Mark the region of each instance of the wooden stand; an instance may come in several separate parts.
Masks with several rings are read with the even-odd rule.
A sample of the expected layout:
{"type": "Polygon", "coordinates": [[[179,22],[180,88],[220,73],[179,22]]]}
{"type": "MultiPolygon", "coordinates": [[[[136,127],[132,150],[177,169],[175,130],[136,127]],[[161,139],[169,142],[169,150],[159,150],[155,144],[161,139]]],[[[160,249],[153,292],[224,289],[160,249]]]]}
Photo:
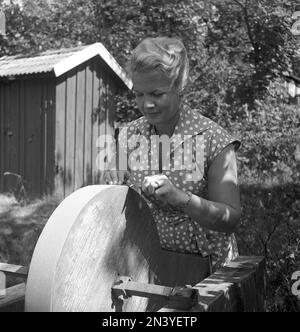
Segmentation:
{"type": "MultiPolygon", "coordinates": [[[[196,255],[189,255],[168,252],[161,249],[155,224],[149,209],[143,199],[133,190],[125,186],[86,186],[77,191],[64,200],[54,212],[42,233],[36,246],[32,259],[29,272],[26,291],[26,311],[115,311],[121,308],[115,308],[111,294],[111,288],[118,276],[129,276],[136,282],[147,284],[156,284],[170,287],[190,285],[194,285],[208,275],[208,260],[196,255]]],[[[164,303],[159,304],[142,297],[132,296],[123,303],[122,311],[137,311],[156,310],[162,307],[164,303]]]]}
{"type": "MultiPolygon", "coordinates": [[[[51,216],[40,237],[33,254],[26,285],[26,292],[24,283],[6,290],[6,295],[0,301],[0,309],[5,310],[14,303],[22,303],[25,294],[25,311],[111,311],[259,311],[263,311],[264,281],[264,259],[260,257],[241,257],[208,278],[208,261],[196,255],[187,255],[164,251],[160,247],[156,227],[149,210],[142,198],[134,191],[125,186],[90,186],[78,190],[63,201],[51,216]],[[192,289],[183,287],[192,284],[192,289]]],[[[0,264],[0,271],[26,277],[27,272],[25,268],[0,264]]]]}

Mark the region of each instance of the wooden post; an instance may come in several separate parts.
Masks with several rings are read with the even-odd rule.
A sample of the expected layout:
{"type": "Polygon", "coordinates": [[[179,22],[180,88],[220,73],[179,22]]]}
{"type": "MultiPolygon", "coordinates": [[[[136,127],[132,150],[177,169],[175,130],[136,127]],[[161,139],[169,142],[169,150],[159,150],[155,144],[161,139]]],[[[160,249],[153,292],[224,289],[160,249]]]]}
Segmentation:
{"type": "Polygon", "coordinates": [[[4,12],[0,10],[0,35],[6,36],[4,35],[6,35],[6,18],[4,12]]]}
{"type": "Polygon", "coordinates": [[[9,288],[5,290],[5,297],[1,298],[0,299],[0,312],[19,312],[24,311],[25,290],[26,286],[24,282],[15,286],[9,288]]]}
{"type": "MultiPolygon", "coordinates": [[[[192,308],[191,312],[265,312],[265,261],[264,257],[250,256],[241,256],[230,263],[199,283],[193,288],[198,290],[198,304],[192,308]]],[[[166,312],[171,312],[178,311],[169,307],[165,307],[159,311],[166,312]]]]}

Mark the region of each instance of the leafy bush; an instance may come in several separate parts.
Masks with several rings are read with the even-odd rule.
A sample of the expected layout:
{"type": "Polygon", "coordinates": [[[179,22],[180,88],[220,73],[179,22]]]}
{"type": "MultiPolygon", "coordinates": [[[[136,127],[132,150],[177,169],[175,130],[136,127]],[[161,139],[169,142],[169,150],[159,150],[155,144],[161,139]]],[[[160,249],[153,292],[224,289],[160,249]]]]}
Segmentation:
{"type": "Polygon", "coordinates": [[[300,309],[299,302],[296,297],[291,294],[291,277],[294,272],[300,270],[300,225],[299,221],[300,203],[300,184],[291,184],[266,186],[257,184],[241,186],[241,198],[243,209],[242,221],[238,230],[237,235],[240,253],[244,255],[260,255],[265,256],[266,260],[267,286],[267,309],[270,311],[297,311],[300,309]]]}
{"type": "Polygon", "coordinates": [[[266,257],[267,287],[267,311],[300,311],[300,302],[291,292],[292,281],[291,277],[294,272],[300,270],[300,224],[299,220],[300,210],[300,162],[299,153],[300,143],[299,128],[300,118],[299,105],[290,103],[279,94],[272,95],[273,88],[278,92],[282,91],[278,87],[272,88],[268,97],[263,101],[257,103],[257,108],[252,111],[236,132],[242,139],[243,144],[239,153],[239,169],[241,188],[241,198],[243,213],[240,227],[237,233],[240,253],[246,255],[262,255],[266,257]]]}

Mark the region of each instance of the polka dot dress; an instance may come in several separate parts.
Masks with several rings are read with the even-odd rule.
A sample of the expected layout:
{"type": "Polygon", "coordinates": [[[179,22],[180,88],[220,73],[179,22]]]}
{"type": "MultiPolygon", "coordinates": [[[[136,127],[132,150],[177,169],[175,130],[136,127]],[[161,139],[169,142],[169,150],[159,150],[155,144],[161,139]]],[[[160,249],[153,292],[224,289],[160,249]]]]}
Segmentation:
{"type": "MultiPolygon", "coordinates": [[[[154,127],[143,117],[134,121],[120,132],[119,143],[122,149],[127,151],[128,157],[128,165],[131,170],[131,182],[141,187],[144,177],[157,174],[164,174],[171,180],[174,185],[184,191],[189,191],[194,194],[207,199],[208,169],[220,152],[231,143],[237,151],[241,142],[228,134],[221,126],[188,107],[184,106],[172,137],[165,137],[165,142],[161,137],[157,136],[154,127]],[[159,145],[162,146],[162,164],[159,168],[159,145]]],[[[160,201],[148,200],[148,204],[152,212],[158,231],[162,248],[183,253],[194,253],[204,256],[211,255],[214,268],[218,268],[238,256],[238,253],[235,236],[202,228],[195,220],[175,209],[167,206],[163,206],[160,201]]]]}

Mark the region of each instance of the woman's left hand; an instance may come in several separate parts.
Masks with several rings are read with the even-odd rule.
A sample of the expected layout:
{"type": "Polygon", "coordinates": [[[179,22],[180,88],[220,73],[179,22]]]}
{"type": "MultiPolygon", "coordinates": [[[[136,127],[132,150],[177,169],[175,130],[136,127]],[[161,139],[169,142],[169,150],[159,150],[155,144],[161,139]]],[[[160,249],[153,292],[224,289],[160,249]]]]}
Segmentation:
{"type": "Polygon", "coordinates": [[[154,197],[159,200],[166,204],[171,204],[169,205],[175,206],[181,202],[182,192],[177,188],[173,184],[166,175],[159,174],[145,177],[142,186],[142,190],[146,195],[154,197]]]}

